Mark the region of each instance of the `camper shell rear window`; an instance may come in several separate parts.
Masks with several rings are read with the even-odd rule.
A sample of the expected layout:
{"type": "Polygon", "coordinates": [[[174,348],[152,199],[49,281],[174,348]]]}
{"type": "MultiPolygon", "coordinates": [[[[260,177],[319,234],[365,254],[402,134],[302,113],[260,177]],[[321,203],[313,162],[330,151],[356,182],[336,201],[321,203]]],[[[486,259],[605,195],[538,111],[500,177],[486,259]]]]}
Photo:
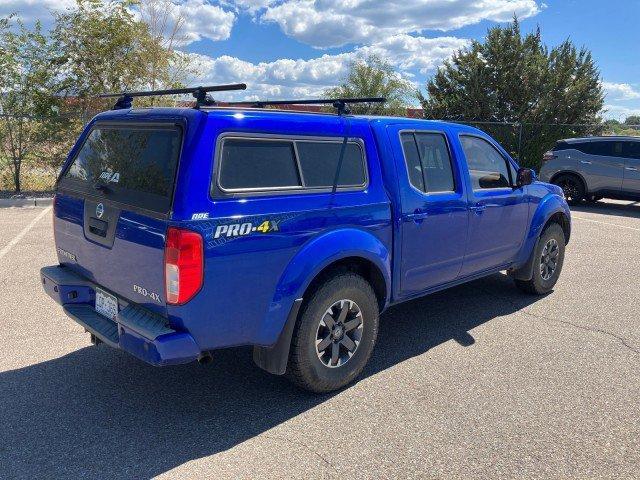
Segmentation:
{"type": "Polygon", "coordinates": [[[93,196],[104,197],[105,199],[162,214],[166,214],[170,211],[178,162],[182,144],[182,129],[174,124],[142,124],[121,123],[117,124],[97,124],[93,126],[73,160],[61,176],[57,185],[61,188],[93,196]]]}

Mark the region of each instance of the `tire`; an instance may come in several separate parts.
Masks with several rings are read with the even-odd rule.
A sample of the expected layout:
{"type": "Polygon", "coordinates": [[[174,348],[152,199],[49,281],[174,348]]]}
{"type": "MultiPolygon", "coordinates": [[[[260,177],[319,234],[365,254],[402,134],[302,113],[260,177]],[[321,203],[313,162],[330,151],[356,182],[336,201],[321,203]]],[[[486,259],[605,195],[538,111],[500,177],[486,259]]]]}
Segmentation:
{"type": "Polygon", "coordinates": [[[564,174],[557,177],[552,183],[562,188],[567,202],[571,205],[576,205],[585,198],[585,187],[583,182],[577,175],[571,174],[564,174]]]}
{"type": "Polygon", "coordinates": [[[531,280],[514,280],[517,287],[522,291],[529,294],[542,295],[549,293],[555,285],[560,275],[563,266],[565,251],[565,240],[564,233],[560,225],[556,223],[552,223],[544,230],[536,247],[534,253],[534,257],[533,274],[531,280]],[[551,272],[552,259],[555,258],[555,266],[551,272]],[[554,258],[553,251],[558,251],[554,258]]]}
{"type": "Polygon", "coordinates": [[[329,279],[312,293],[300,312],[293,334],[289,360],[286,375],[295,384],[303,389],[318,393],[329,392],[340,388],[352,382],[362,371],[371,356],[378,335],[379,312],[377,299],[370,284],[359,275],[351,273],[342,273],[329,279]],[[336,344],[338,355],[334,354],[336,344]]]}

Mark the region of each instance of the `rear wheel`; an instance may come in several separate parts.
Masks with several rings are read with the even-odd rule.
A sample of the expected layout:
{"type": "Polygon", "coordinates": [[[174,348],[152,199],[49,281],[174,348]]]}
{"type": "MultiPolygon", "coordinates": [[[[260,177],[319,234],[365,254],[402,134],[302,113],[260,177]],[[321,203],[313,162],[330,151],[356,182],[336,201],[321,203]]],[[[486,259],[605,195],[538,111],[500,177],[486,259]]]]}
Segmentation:
{"type": "Polygon", "coordinates": [[[369,283],[357,274],[345,273],[332,278],[311,294],[298,319],[292,340],[291,352],[287,369],[287,375],[294,383],[302,388],[315,392],[327,392],[338,389],[348,384],[360,374],[370,357],[374,347],[378,330],[378,306],[376,297],[369,283]]]}
{"type": "Polygon", "coordinates": [[[583,182],[578,176],[571,174],[564,174],[554,179],[553,183],[561,187],[568,203],[574,205],[584,199],[585,195],[585,188],[583,182]]]}
{"type": "Polygon", "coordinates": [[[526,281],[522,280],[515,280],[516,286],[521,290],[527,293],[541,295],[550,292],[556,284],[562,269],[564,259],[565,247],[565,240],[564,233],[560,225],[553,223],[544,230],[534,252],[534,261],[532,278],[526,281]]]}

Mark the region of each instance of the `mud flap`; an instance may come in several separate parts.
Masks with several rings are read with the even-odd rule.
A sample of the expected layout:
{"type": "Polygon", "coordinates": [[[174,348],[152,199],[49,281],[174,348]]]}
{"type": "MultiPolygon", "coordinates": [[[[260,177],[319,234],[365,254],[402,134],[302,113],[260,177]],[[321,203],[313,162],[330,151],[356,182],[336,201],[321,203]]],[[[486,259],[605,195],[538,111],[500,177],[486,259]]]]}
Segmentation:
{"type": "Polygon", "coordinates": [[[535,253],[537,249],[540,239],[539,235],[535,243],[529,258],[525,264],[518,269],[509,273],[513,278],[517,280],[528,281],[532,279],[533,275],[534,262],[535,258],[535,253]]]}
{"type": "Polygon", "coordinates": [[[283,375],[286,371],[292,336],[297,318],[303,299],[301,298],[295,300],[288,316],[284,327],[276,343],[271,347],[254,346],[253,353],[253,360],[256,365],[267,372],[277,375],[283,375]]]}

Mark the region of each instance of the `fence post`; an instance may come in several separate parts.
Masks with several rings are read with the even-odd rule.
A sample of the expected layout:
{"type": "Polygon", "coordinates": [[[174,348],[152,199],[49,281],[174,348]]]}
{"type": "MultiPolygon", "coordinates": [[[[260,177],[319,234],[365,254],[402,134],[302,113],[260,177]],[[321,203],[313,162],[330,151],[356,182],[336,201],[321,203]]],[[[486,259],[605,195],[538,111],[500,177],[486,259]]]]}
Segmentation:
{"type": "Polygon", "coordinates": [[[518,145],[518,161],[521,165],[522,163],[522,141],[523,129],[523,125],[522,123],[518,123],[519,128],[518,145]]]}

